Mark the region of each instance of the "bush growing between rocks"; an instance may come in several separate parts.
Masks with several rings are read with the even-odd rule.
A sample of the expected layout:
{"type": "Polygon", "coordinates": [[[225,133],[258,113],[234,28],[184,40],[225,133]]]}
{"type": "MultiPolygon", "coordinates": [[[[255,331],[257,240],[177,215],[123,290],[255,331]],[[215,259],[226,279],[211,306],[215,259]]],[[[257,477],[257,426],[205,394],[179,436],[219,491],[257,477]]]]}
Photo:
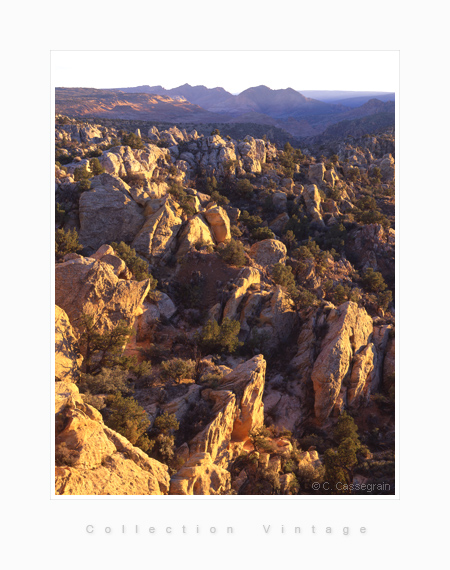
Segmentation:
{"type": "Polygon", "coordinates": [[[133,149],[140,149],[144,148],[144,143],[141,138],[136,135],[133,133],[125,133],[122,137],[121,144],[124,146],[128,146],[132,148],[133,149]]]}
{"type": "Polygon", "coordinates": [[[89,172],[85,166],[81,167],[82,166],[75,168],[74,173],[74,180],[78,182],[83,180],[87,180],[93,176],[93,173],[89,172]]]}
{"type": "Polygon", "coordinates": [[[245,251],[242,243],[237,240],[231,239],[225,246],[219,249],[219,254],[221,257],[227,264],[236,266],[241,267],[246,264],[246,260],[245,251]]]}
{"type": "Polygon", "coordinates": [[[239,195],[243,198],[248,198],[252,195],[254,191],[254,187],[248,179],[240,179],[237,183],[236,188],[239,195]]]}
{"type": "Polygon", "coordinates": [[[84,350],[84,358],[83,365],[85,373],[89,374],[100,371],[103,367],[112,367],[120,363],[122,350],[134,328],[127,326],[126,321],[120,321],[112,331],[99,332],[97,325],[93,316],[83,313],[80,318],[79,327],[81,331],[80,338],[80,345],[84,350]]]}
{"type": "Polygon", "coordinates": [[[83,193],[81,192],[89,191],[91,188],[91,181],[87,179],[82,179],[84,180],[80,180],[77,186],[78,192],[83,193]]]}
{"type": "Polygon", "coordinates": [[[98,159],[98,158],[95,157],[90,159],[90,167],[92,172],[94,176],[99,175],[105,172],[105,170],[101,165],[101,164],[98,159]]]}
{"type": "Polygon", "coordinates": [[[195,372],[195,362],[192,360],[184,360],[180,358],[174,358],[167,361],[163,361],[161,364],[161,377],[165,380],[173,380],[178,383],[183,379],[190,379],[194,378],[195,372]]]}
{"type": "Polygon", "coordinates": [[[130,247],[122,241],[118,244],[112,241],[111,245],[116,253],[125,263],[130,270],[137,281],[141,281],[149,278],[151,282],[150,286],[151,290],[155,289],[157,285],[157,282],[148,271],[148,264],[144,260],[137,256],[135,249],[130,247]]]}
{"type": "Polygon", "coordinates": [[[296,285],[294,276],[292,272],[292,268],[280,263],[276,263],[273,267],[272,272],[272,276],[275,282],[279,285],[286,288],[289,294],[294,298],[298,296],[298,291],[296,285]]]}
{"type": "Polygon", "coordinates": [[[87,374],[82,374],[78,384],[79,388],[82,393],[89,393],[93,395],[104,394],[114,394],[119,392],[124,396],[132,395],[133,391],[128,381],[128,372],[117,366],[109,369],[107,368],[102,369],[97,375],[87,374]]]}
{"type": "Polygon", "coordinates": [[[220,326],[216,320],[209,320],[197,336],[197,343],[202,353],[207,354],[215,354],[234,353],[238,347],[242,346],[243,343],[238,340],[238,336],[240,329],[240,321],[224,318],[220,326]]]}
{"type": "Polygon", "coordinates": [[[124,436],[133,445],[135,445],[145,452],[151,449],[152,445],[146,433],[150,425],[150,421],[145,411],[133,397],[124,397],[119,392],[108,397],[105,404],[108,406],[101,411],[105,424],[110,428],[124,436]]]}
{"type": "Polygon", "coordinates": [[[75,253],[83,249],[83,247],[78,241],[78,234],[75,229],[69,230],[66,233],[63,228],[60,228],[55,231],[55,256],[57,260],[62,259],[66,254],[71,253],[75,253]]]}
{"type": "Polygon", "coordinates": [[[372,267],[368,267],[365,271],[361,279],[362,284],[365,289],[371,292],[379,293],[385,290],[387,286],[381,273],[374,271],[372,267]]]}
{"type": "Polygon", "coordinates": [[[213,191],[211,194],[211,200],[215,202],[220,206],[224,206],[229,204],[230,200],[225,196],[221,195],[218,191],[213,191]]]}
{"type": "Polygon", "coordinates": [[[261,227],[254,229],[252,232],[252,238],[258,241],[261,241],[267,239],[272,239],[276,238],[274,232],[267,227],[261,227]]]}

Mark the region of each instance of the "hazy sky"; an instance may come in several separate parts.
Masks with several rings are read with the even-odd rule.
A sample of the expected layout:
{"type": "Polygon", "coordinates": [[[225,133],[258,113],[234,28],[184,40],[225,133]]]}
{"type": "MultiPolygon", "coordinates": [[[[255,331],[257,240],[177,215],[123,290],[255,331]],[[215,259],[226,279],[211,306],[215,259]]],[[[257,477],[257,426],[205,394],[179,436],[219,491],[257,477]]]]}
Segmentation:
{"type": "Polygon", "coordinates": [[[220,86],[233,93],[238,93],[250,87],[264,84],[273,89],[292,87],[297,90],[344,90],[367,91],[394,91],[398,90],[399,66],[399,55],[397,51],[101,51],[52,51],[52,83],[54,87],[92,87],[99,88],[132,87],[140,85],[161,85],[167,89],[187,83],[191,85],[204,85],[210,88],[220,86]]]}

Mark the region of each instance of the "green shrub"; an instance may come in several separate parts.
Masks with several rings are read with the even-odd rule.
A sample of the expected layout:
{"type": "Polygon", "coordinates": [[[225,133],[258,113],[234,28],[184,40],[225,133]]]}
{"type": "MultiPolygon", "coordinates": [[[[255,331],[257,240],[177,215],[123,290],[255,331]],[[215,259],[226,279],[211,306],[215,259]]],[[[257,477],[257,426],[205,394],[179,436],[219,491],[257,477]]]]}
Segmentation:
{"type": "Polygon", "coordinates": [[[253,239],[260,241],[262,240],[275,238],[275,235],[272,230],[271,230],[267,227],[261,227],[257,228],[252,231],[252,235],[253,239]]]}
{"type": "Polygon", "coordinates": [[[195,362],[192,360],[184,360],[180,358],[174,358],[167,361],[163,361],[161,364],[161,377],[165,380],[175,380],[176,383],[183,379],[190,379],[194,378],[195,372],[195,362]]]}
{"type": "Polygon", "coordinates": [[[91,188],[91,181],[87,179],[82,179],[84,180],[80,180],[77,186],[78,190],[81,194],[81,192],[89,191],[91,188]]]}
{"type": "Polygon", "coordinates": [[[196,213],[194,205],[195,201],[194,196],[188,195],[183,188],[180,182],[176,181],[171,181],[169,184],[169,194],[171,194],[178,203],[187,216],[192,216],[196,213]]]}
{"type": "Polygon", "coordinates": [[[241,214],[240,219],[249,230],[252,230],[262,225],[263,221],[260,217],[255,215],[251,216],[248,211],[244,210],[241,214]]]}
{"type": "Polygon", "coordinates": [[[250,439],[256,451],[267,453],[273,453],[275,450],[274,446],[270,439],[270,432],[268,428],[264,426],[260,426],[262,427],[252,429],[249,434],[250,439]]]}
{"type": "Polygon", "coordinates": [[[272,276],[275,282],[283,287],[285,287],[292,297],[296,297],[298,293],[294,276],[292,273],[292,269],[290,266],[286,266],[280,263],[278,263],[273,266],[272,271],[272,276]]]}
{"type": "Polygon", "coordinates": [[[226,245],[218,250],[220,256],[227,264],[236,266],[241,267],[246,264],[246,260],[245,251],[243,246],[241,242],[237,240],[231,239],[226,245]]]}
{"type": "Polygon", "coordinates": [[[379,293],[385,290],[387,286],[381,273],[374,271],[372,267],[368,267],[365,271],[361,279],[362,284],[365,289],[371,292],[379,293]]]}
{"type": "Polygon", "coordinates": [[[90,167],[94,176],[99,175],[105,172],[105,170],[101,165],[101,164],[98,159],[98,158],[95,157],[90,159],[90,167]]]}
{"type": "Polygon", "coordinates": [[[102,412],[103,418],[106,425],[123,436],[135,446],[150,426],[150,421],[145,411],[133,397],[123,397],[119,392],[108,397],[106,401],[107,407],[102,412]]]}
{"type": "Polygon", "coordinates": [[[118,244],[112,241],[111,245],[116,253],[125,263],[130,270],[137,281],[141,281],[149,278],[151,282],[150,286],[152,291],[157,285],[157,280],[152,277],[148,272],[148,265],[146,261],[137,256],[135,249],[130,247],[122,241],[118,244]]]}
{"type": "Polygon", "coordinates": [[[360,443],[358,433],[358,428],[353,419],[350,415],[344,412],[339,418],[337,423],[333,431],[333,437],[335,441],[339,444],[345,439],[349,438],[359,447],[360,443]]]}
{"type": "Polygon", "coordinates": [[[55,231],[55,253],[56,259],[62,259],[66,254],[71,253],[75,253],[83,249],[83,247],[78,241],[78,234],[75,229],[69,230],[66,233],[63,228],[60,228],[55,231]]]}
{"type": "Polygon", "coordinates": [[[141,138],[133,133],[127,133],[129,134],[124,134],[122,137],[121,143],[122,145],[131,147],[133,149],[140,149],[144,148],[144,143],[141,138]]]}
{"type": "Polygon", "coordinates": [[[66,212],[62,206],[62,205],[56,202],[55,205],[55,222],[60,225],[63,224],[66,216],[66,212]]]}
{"type": "Polygon", "coordinates": [[[77,181],[87,180],[93,176],[93,174],[87,170],[86,166],[81,166],[74,169],[74,180],[77,181]]]}
{"type": "Polygon", "coordinates": [[[222,206],[226,205],[230,203],[230,201],[227,197],[222,195],[218,192],[214,190],[211,194],[211,200],[215,202],[219,205],[222,206]]]}
{"type": "Polygon", "coordinates": [[[131,395],[133,391],[128,382],[128,372],[116,366],[112,368],[104,368],[97,375],[87,374],[82,374],[78,385],[81,392],[89,392],[94,395],[103,394],[112,394],[119,392],[125,396],[131,395]]]}
{"type": "Polygon", "coordinates": [[[215,320],[209,320],[203,328],[197,338],[198,345],[202,352],[206,354],[212,354],[233,353],[243,343],[238,340],[238,336],[240,329],[240,321],[224,318],[220,326],[215,320]]]}
{"type": "Polygon", "coordinates": [[[173,432],[178,430],[180,425],[174,413],[170,414],[166,411],[164,413],[156,418],[154,424],[154,428],[159,430],[162,434],[173,434],[173,432]]]}
{"type": "Polygon", "coordinates": [[[115,327],[109,331],[100,332],[93,315],[83,313],[80,318],[78,325],[80,332],[80,337],[79,341],[84,350],[84,356],[83,367],[87,375],[99,371],[105,367],[112,367],[118,364],[124,347],[130,335],[133,331],[133,328],[128,326],[125,321],[119,321],[115,327]]]}
{"type": "Polygon", "coordinates": [[[243,198],[248,198],[252,195],[254,191],[254,187],[248,179],[240,179],[237,183],[236,188],[239,195],[243,198]]]}

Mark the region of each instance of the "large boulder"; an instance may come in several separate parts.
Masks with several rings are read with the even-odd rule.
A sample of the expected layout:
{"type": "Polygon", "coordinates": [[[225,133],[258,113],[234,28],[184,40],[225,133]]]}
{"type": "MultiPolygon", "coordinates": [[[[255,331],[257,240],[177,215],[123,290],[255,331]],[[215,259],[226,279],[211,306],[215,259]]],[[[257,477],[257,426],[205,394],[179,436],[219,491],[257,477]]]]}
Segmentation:
{"type": "Polygon", "coordinates": [[[236,443],[242,443],[248,440],[250,431],[264,424],[264,406],[262,402],[265,380],[266,362],[261,354],[251,359],[239,365],[231,372],[222,378],[217,390],[207,389],[202,392],[202,397],[212,404],[213,420],[189,442],[190,455],[202,452],[208,452],[215,463],[226,467],[234,456],[236,443]]]}
{"type": "Polygon", "coordinates": [[[149,279],[139,282],[119,279],[115,274],[112,266],[99,260],[80,258],[56,265],[55,270],[55,303],[67,313],[73,327],[77,329],[82,313],[93,315],[99,330],[112,330],[120,320],[124,320],[129,326],[133,324],[136,316],[141,312],[141,305],[151,287],[149,279]]]}
{"type": "Polygon", "coordinates": [[[217,243],[221,243],[231,239],[230,222],[228,215],[224,209],[220,206],[216,206],[205,211],[204,214],[213,234],[215,239],[217,243]]]}
{"type": "Polygon", "coordinates": [[[80,224],[79,241],[83,246],[97,249],[106,242],[118,242],[122,241],[129,242],[134,238],[144,224],[145,219],[143,210],[133,199],[129,191],[129,186],[119,179],[108,174],[104,174],[92,180],[92,189],[81,194],[79,202],[79,216],[80,224]]]}
{"type": "Polygon", "coordinates": [[[277,286],[274,291],[267,306],[261,312],[259,319],[262,326],[257,331],[263,334],[266,333],[266,339],[265,346],[274,348],[279,344],[288,340],[298,321],[298,318],[294,303],[286,292],[281,286],[277,286]]]}
{"type": "Polygon", "coordinates": [[[281,241],[273,239],[267,239],[255,243],[250,250],[250,255],[258,265],[265,267],[271,267],[277,263],[285,263],[287,252],[286,246],[281,241]]]}
{"type": "Polygon", "coordinates": [[[308,177],[311,183],[319,186],[323,183],[326,170],[324,163],[317,163],[315,164],[310,164],[308,171],[308,177]]]}

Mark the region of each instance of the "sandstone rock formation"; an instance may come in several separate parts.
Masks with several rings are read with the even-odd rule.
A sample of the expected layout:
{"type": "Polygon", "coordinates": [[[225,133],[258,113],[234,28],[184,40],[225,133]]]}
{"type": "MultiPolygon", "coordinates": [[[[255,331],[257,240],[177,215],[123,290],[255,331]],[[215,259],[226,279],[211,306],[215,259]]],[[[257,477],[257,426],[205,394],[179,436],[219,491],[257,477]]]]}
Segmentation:
{"type": "Polygon", "coordinates": [[[229,479],[225,471],[230,462],[248,439],[250,431],[264,423],[264,407],[262,401],[262,395],[264,390],[266,363],[261,354],[238,366],[223,378],[217,390],[207,389],[202,391],[202,398],[212,403],[213,420],[188,443],[188,460],[184,467],[180,469],[172,479],[170,494],[192,494],[196,484],[203,494],[216,494],[219,489],[226,490],[229,486],[229,479]],[[210,459],[217,466],[223,469],[215,469],[210,463],[210,459]]]}
{"type": "Polygon", "coordinates": [[[104,243],[118,242],[123,241],[127,242],[131,241],[141,228],[145,220],[143,210],[131,197],[128,185],[116,177],[104,173],[92,181],[92,189],[81,194],[79,202],[80,231],[79,236],[80,242],[86,247],[97,249],[104,243]]]}
{"type": "Polygon", "coordinates": [[[196,246],[207,245],[214,246],[214,241],[210,229],[200,214],[188,221],[179,238],[180,245],[177,251],[177,257],[182,258],[192,247],[196,246]]]}
{"type": "Polygon", "coordinates": [[[204,214],[211,228],[211,230],[217,243],[221,243],[231,239],[230,225],[230,221],[228,216],[225,210],[221,206],[217,206],[206,210],[204,214]]]}
{"type": "Polygon", "coordinates": [[[311,375],[315,393],[315,402],[314,407],[316,416],[320,421],[324,421],[332,411],[341,390],[343,380],[349,370],[353,355],[366,345],[373,330],[372,320],[364,309],[358,308],[357,303],[347,302],[336,309],[332,309],[327,319],[328,331],[321,345],[321,350],[315,362],[311,375]]]}
{"type": "Polygon", "coordinates": [[[182,224],[181,211],[177,203],[168,197],[160,208],[146,219],[145,223],[133,241],[132,246],[139,253],[151,261],[166,259],[174,251],[176,244],[176,238],[179,230],[182,224]]]}
{"type": "Polygon", "coordinates": [[[77,369],[81,366],[82,358],[78,353],[77,344],[77,340],[67,315],[64,310],[55,305],[55,377],[61,381],[70,381],[74,379],[77,369]]]}
{"type": "Polygon", "coordinates": [[[209,453],[195,453],[190,458],[170,481],[170,495],[218,495],[225,494],[230,488],[231,477],[229,472],[224,468],[214,464],[209,453]]]}
{"type": "Polygon", "coordinates": [[[56,453],[57,465],[55,469],[55,494],[60,495],[156,495],[168,494],[169,486],[169,478],[167,466],[149,457],[139,449],[131,445],[124,437],[105,426],[100,413],[94,408],[84,403],[75,385],[67,382],[56,382],[56,453]]]}
{"type": "Polygon", "coordinates": [[[82,313],[93,315],[100,330],[111,330],[120,320],[124,320],[128,325],[132,325],[137,314],[141,312],[141,305],[150,288],[150,280],[140,282],[119,279],[115,274],[111,265],[100,260],[95,260],[88,258],[82,258],[69,261],[57,265],[55,269],[55,303],[67,313],[73,328],[77,328],[82,313]]]}
{"type": "Polygon", "coordinates": [[[285,246],[281,241],[273,239],[268,239],[257,242],[250,248],[250,255],[255,261],[259,265],[266,267],[271,267],[277,263],[285,263],[287,251],[285,246]]]}
{"type": "Polygon", "coordinates": [[[56,365],[55,402],[55,451],[56,457],[55,480],[55,494],[60,495],[133,495],[167,494],[169,487],[169,478],[167,466],[149,457],[122,436],[106,426],[99,411],[84,402],[77,386],[72,382],[74,369],[80,365],[80,360],[74,348],[74,337],[70,323],[65,312],[57,306],[55,323],[56,339],[55,355],[56,365]]]}

